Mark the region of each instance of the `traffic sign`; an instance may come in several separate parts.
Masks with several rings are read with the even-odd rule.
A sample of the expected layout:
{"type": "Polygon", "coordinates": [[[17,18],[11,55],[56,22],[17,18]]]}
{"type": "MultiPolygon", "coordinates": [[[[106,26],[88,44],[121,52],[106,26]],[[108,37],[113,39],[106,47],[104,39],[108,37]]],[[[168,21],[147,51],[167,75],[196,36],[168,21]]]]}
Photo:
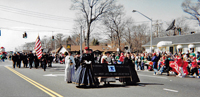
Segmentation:
{"type": "Polygon", "coordinates": [[[71,44],[67,44],[67,50],[70,51],[71,49],[71,44]]]}

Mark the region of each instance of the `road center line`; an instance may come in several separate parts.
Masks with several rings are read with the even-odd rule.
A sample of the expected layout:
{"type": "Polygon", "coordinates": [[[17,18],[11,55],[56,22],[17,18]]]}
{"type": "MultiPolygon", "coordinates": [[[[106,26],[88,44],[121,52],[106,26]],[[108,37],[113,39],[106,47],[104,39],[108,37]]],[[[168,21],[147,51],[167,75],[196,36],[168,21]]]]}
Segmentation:
{"type": "Polygon", "coordinates": [[[163,90],[174,92],[179,92],[177,90],[167,89],[168,88],[163,88],[163,90]]]}
{"type": "Polygon", "coordinates": [[[30,83],[35,86],[49,95],[53,97],[54,97],[58,96],[59,97],[63,97],[63,96],[49,89],[42,85],[27,77],[13,69],[7,66],[5,66],[5,67],[17,75],[30,83]],[[55,95],[56,95],[57,96],[55,96],[55,95]]]}
{"type": "Polygon", "coordinates": [[[169,79],[166,77],[162,77],[154,75],[156,76],[147,75],[139,74],[137,75],[142,76],[157,78],[165,79],[169,79]]]}

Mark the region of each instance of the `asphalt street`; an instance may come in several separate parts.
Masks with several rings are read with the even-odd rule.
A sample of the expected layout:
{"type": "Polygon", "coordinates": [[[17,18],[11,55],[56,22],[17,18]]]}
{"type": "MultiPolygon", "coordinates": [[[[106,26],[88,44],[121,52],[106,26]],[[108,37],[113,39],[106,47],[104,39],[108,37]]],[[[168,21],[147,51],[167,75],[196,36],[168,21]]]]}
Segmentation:
{"type": "Polygon", "coordinates": [[[153,75],[153,71],[137,71],[140,81],[137,85],[130,85],[128,86],[123,84],[118,81],[109,85],[111,86],[104,86],[102,82],[98,88],[77,88],[75,84],[69,84],[64,81],[64,74],[65,64],[53,64],[53,67],[48,67],[46,71],[41,68],[37,69],[33,68],[32,69],[26,68],[17,68],[13,69],[11,61],[6,60],[5,62],[0,62],[0,96],[3,97],[36,97],[40,96],[45,97],[57,97],[61,96],[66,97],[192,97],[196,97],[200,96],[200,79],[187,77],[185,78],[179,78],[172,74],[170,76],[166,76],[166,74],[160,75],[153,75]]]}

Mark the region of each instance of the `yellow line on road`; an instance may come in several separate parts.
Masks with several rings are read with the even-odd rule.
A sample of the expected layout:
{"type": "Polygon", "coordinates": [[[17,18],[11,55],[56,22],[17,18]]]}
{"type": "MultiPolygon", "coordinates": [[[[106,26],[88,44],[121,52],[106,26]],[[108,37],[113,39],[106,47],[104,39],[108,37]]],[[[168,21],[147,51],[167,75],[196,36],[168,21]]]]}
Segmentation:
{"type": "Polygon", "coordinates": [[[14,73],[22,78],[30,83],[43,91],[49,95],[53,97],[54,97],[58,96],[59,97],[63,97],[63,96],[55,92],[50,89],[49,89],[42,85],[27,77],[13,69],[7,66],[5,66],[5,67],[14,73]],[[55,95],[56,95],[57,96],[55,96],[55,95]]]}

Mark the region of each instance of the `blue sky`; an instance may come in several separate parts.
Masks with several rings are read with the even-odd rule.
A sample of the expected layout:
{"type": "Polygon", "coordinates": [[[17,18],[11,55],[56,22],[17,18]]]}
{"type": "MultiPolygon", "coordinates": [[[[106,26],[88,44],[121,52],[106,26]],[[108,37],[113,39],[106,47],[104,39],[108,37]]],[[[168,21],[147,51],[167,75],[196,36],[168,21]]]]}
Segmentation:
{"type": "MultiPolygon", "coordinates": [[[[71,35],[72,29],[74,24],[73,20],[76,16],[76,11],[71,10],[69,9],[71,5],[71,0],[0,0],[0,27],[1,31],[0,42],[0,46],[4,46],[6,50],[7,51],[14,50],[16,46],[17,47],[27,42],[34,42],[39,34],[42,40],[43,39],[45,35],[49,37],[56,34],[57,33],[62,33],[66,35],[71,35]],[[57,20],[55,22],[55,20],[39,18],[35,17],[31,17],[27,15],[29,13],[26,11],[37,12],[37,16],[40,12],[42,14],[40,15],[49,14],[53,17],[43,16],[46,18],[52,18],[57,20]],[[19,14],[15,13],[17,12],[11,12],[16,10],[17,9],[23,9],[25,15],[19,14]],[[28,37],[28,38],[23,40],[22,35],[27,29],[33,31],[27,31],[28,37]],[[44,27],[26,24],[25,23],[21,23],[18,21],[34,24],[45,26],[50,26],[48,27],[44,27]],[[57,18],[66,19],[66,21],[58,21],[57,18]],[[16,8],[14,9],[9,9],[9,7],[16,8]],[[7,30],[9,29],[15,29],[13,30],[7,30]],[[56,27],[54,28],[49,28],[51,27],[56,27]],[[56,28],[61,28],[59,29],[54,29],[56,28]],[[53,33],[51,32],[54,31],[53,33]]],[[[181,5],[184,0],[118,0],[118,4],[122,4],[125,8],[126,14],[128,17],[132,17],[136,22],[148,21],[150,21],[138,13],[132,13],[133,8],[134,9],[140,12],[153,19],[154,20],[160,20],[164,21],[169,22],[179,17],[185,16],[189,16],[188,14],[184,13],[181,7],[181,5]]]]}

